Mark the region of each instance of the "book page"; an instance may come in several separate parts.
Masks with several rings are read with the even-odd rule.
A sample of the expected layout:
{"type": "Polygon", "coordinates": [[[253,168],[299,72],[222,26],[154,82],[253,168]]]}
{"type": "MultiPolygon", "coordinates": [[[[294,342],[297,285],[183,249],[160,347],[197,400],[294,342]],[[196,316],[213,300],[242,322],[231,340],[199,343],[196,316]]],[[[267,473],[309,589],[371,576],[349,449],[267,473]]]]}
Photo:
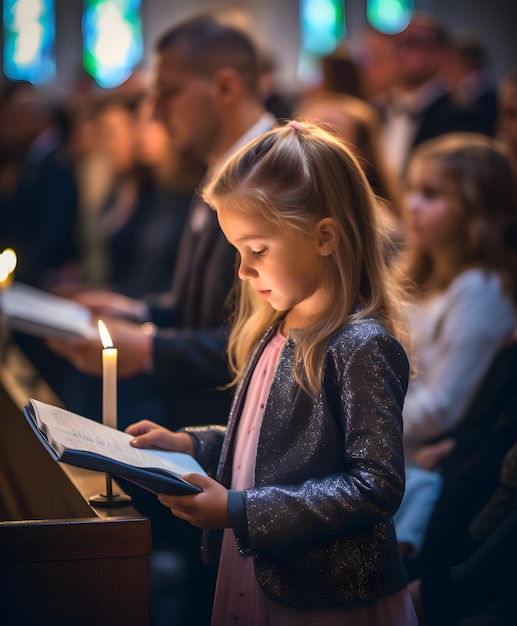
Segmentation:
{"type": "Polygon", "coordinates": [[[126,433],[109,427],[88,418],[83,417],[61,408],[31,399],[38,427],[44,432],[51,445],[60,453],[65,449],[84,451],[108,457],[122,463],[143,468],[159,468],[180,476],[190,472],[199,473],[205,475],[204,471],[194,458],[186,454],[178,452],[139,449],[132,447],[129,442],[133,437],[126,433]]]}
{"type": "Polygon", "coordinates": [[[25,284],[15,282],[2,293],[2,307],[8,319],[12,320],[12,325],[18,327],[25,332],[43,336],[56,334],[60,331],[66,334],[74,334],[88,338],[98,337],[98,331],[92,321],[90,311],[78,302],[54,295],[25,284]]]}

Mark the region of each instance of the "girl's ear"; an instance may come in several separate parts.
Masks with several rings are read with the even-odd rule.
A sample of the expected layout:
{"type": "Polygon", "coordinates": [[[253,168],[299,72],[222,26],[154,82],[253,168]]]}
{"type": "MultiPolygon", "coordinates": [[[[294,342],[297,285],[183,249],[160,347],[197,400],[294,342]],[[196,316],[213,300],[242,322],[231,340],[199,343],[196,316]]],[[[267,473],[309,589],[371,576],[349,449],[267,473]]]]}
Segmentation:
{"type": "Polygon", "coordinates": [[[336,248],[339,240],[336,219],[329,217],[321,219],[316,226],[316,234],[318,241],[318,251],[321,256],[328,256],[332,254],[336,248]]]}

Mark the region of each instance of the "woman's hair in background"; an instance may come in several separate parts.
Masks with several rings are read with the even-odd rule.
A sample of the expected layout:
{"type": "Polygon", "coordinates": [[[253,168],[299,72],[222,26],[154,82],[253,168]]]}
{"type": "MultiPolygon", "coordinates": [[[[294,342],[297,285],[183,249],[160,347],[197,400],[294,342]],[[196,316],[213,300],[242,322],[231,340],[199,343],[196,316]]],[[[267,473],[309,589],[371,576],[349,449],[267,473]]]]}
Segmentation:
{"type": "MultiPolygon", "coordinates": [[[[433,162],[438,164],[445,181],[461,203],[464,211],[465,226],[463,248],[458,248],[456,267],[450,267],[449,283],[458,273],[467,267],[478,267],[501,272],[506,290],[517,300],[517,190],[516,173],[504,146],[497,140],[481,134],[457,132],[441,136],[421,144],[413,153],[410,164],[433,162]]],[[[406,273],[416,289],[424,289],[432,277],[433,269],[431,259],[424,250],[409,250],[405,259],[406,273]]]]}
{"type": "Polygon", "coordinates": [[[380,139],[381,135],[381,122],[379,114],[373,105],[366,101],[348,94],[326,91],[321,91],[313,94],[301,100],[296,107],[302,122],[306,116],[312,122],[339,136],[353,150],[365,173],[366,177],[375,193],[393,215],[400,219],[401,190],[399,188],[398,178],[389,168],[380,139]],[[346,126],[346,134],[351,135],[345,138],[344,131],[346,126]]]}
{"type": "MultiPolygon", "coordinates": [[[[345,324],[372,316],[378,317],[394,335],[403,340],[405,336],[400,309],[402,302],[400,288],[387,270],[382,251],[382,243],[376,220],[375,197],[355,156],[337,137],[316,126],[291,122],[259,137],[236,153],[204,190],[204,199],[215,208],[223,204],[247,213],[255,212],[279,228],[297,230],[301,235],[312,230],[322,218],[334,218],[338,230],[339,244],[330,256],[321,258],[321,279],[332,303],[321,317],[296,333],[297,364],[303,366],[295,371],[296,378],[308,393],[315,393],[320,387],[324,353],[329,339],[334,332],[345,324]]],[[[230,365],[235,375],[235,382],[239,379],[250,356],[266,329],[284,316],[255,294],[246,281],[238,281],[228,351],[230,365]]]]}

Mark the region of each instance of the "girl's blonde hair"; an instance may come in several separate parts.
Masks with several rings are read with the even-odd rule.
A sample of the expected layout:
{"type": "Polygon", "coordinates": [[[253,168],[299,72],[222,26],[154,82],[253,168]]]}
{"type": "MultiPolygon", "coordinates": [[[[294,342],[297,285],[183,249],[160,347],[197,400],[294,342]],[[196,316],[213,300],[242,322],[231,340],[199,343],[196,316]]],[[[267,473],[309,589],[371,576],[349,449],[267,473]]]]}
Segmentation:
{"type": "MultiPolygon", "coordinates": [[[[320,318],[296,332],[295,378],[309,394],[315,394],[320,388],[325,350],[331,336],[342,326],[375,315],[401,342],[406,337],[401,315],[402,293],[399,284],[387,270],[383,256],[381,235],[376,222],[375,197],[356,158],[340,139],[315,125],[290,122],[255,139],[233,156],[203,191],[204,199],[216,209],[223,204],[247,213],[255,212],[277,227],[305,234],[311,231],[321,219],[331,217],[337,225],[339,242],[331,256],[322,257],[321,279],[332,303],[320,318]]],[[[283,317],[286,312],[278,312],[253,292],[247,281],[238,282],[233,302],[232,325],[228,348],[229,362],[237,383],[250,357],[265,330],[283,317]]]]}
{"type": "MultiPolygon", "coordinates": [[[[427,141],[414,150],[409,167],[419,163],[437,162],[444,179],[463,207],[465,228],[463,242],[459,243],[455,264],[451,264],[449,273],[438,287],[444,288],[466,267],[478,267],[499,272],[502,276],[508,293],[517,301],[517,267],[516,244],[517,196],[516,174],[511,161],[502,143],[495,139],[482,134],[457,132],[444,135],[427,141]]],[[[423,249],[408,250],[404,272],[411,281],[416,291],[425,290],[433,279],[433,265],[430,257],[423,249]]]]}

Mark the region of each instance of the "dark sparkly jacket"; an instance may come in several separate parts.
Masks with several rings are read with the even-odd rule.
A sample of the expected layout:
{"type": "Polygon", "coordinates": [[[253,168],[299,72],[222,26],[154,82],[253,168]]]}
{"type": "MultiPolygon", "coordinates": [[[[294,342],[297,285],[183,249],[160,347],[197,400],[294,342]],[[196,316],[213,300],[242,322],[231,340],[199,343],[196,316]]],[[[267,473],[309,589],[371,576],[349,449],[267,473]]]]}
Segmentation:
{"type": "MultiPolygon", "coordinates": [[[[400,344],[376,321],[369,319],[343,328],[331,339],[325,357],[322,391],[314,398],[309,397],[294,380],[292,374],[295,340],[290,333],[279,360],[265,409],[258,443],[253,487],[242,492],[229,491],[230,513],[240,554],[254,557],[256,576],[265,593],[274,600],[290,606],[313,608],[335,607],[379,598],[401,590],[408,581],[399,554],[392,518],[400,503],[404,488],[401,411],[408,380],[408,360],[400,344]]],[[[251,373],[262,350],[276,330],[271,328],[262,339],[236,392],[227,427],[194,427],[188,429],[197,441],[197,458],[208,471],[215,470],[215,477],[229,488],[235,437],[251,373]]],[[[207,532],[203,546],[205,556],[218,550],[213,532],[207,532]]]]}

